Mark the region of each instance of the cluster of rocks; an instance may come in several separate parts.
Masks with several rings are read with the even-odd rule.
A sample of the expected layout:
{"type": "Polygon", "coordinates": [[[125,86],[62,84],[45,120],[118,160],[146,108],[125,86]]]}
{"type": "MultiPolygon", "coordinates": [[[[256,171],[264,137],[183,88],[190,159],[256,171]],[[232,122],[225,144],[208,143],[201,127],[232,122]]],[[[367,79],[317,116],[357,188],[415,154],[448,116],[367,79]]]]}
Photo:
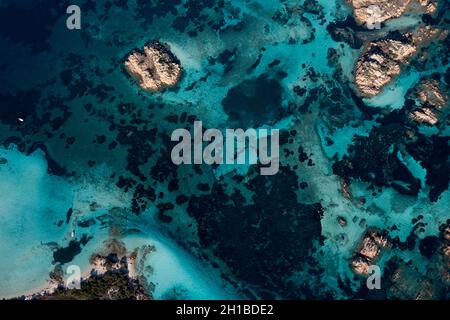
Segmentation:
{"type": "Polygon", "coordinates": [[[98,254],[93,255],[90,260],[92,266],[91,275],[100,276],[108,272],[118,271],[127,274],[129,273],[129,264],[128,257],[124,256],[118,258],[117,254],[111,254],[105,256],[98,254]]]}
{"type": "MultiPolygon", "coordinates": [[[[401,68],[404,64],[408,63],[411,58],[418,53],[420,48],[427,44],[429,41],[442,34],[447,32],[423,23],[414,31],[407,31],[388,33],[379,30],[363,35],[359,32],[360,36],[364,39],[365,44],[362,53],[356,63],[355,70],[355,84],[360,94],[364,97],[372,97],[378,95],[384,86],[391,82],[394,77],[400,74],[401,68]]],[[[407,11],[430,15],[437,12],[438,2],[434,0],[351,0],[350,2],[354,12],[355,20],[358,25],[366,24],[368,26],[376,23],[381,29],[381,23],[391,19],[400,17],[407,11]]],[[[356,36],[361,42],[363,40],[356,36]]]]}
{"type": "Polygon", "coordinates": [[[366,276],[369,275],[369,271],[370,266],[375,265],[379,257],[383,250],[387,248],[391,245],[386,233],[382,231],[375,228],[369,228],[366,232],[351,259],[350,265],[354,273],[360,275],[366,276]]]}
{"type": "MultiPolygon", "coordinates": [[[[448,224],[441,226],[441,233],[438,242],[436,253],[430,257],[430,265],[428,273],[424,276],[411,265],[394,256],[385,266],[385,275],[383,276],[384,290],[387,299],[423,300],[438,299],[447,296],[450,282],[450,224],[448,224]]],[[[365,276],[369,275],[369,267],[376,264],[382,254],[383,250],[392,246],[392,241],[387,237],[387,233],[375,228],[370,228],[364,235],[351,259],[350,265],[354,273],[358,275],[365,276]]]]}
{"type": "Polygon", "coordinates": [[[400,74],[402,66],[408,63],[410,59],[418,53],[420,49],[427,45],[432,39],[445,37],[449,34],[447,30],[442,30],[429,26],[421,26],[417,31],[401,33],[397,32],[392,32],[388,34],[383,38],[369,42],[366,46],[356,63],[355,72],[355,84],[362,96],[367,97],[372,97],[379,94],[384,86],[390,83],[394,77],[400,74]]]}
{"type": "Polygon", "coordinates": [[[128,72],[138,83],[141,88],[147,91],[154,92],[160,91],[166,88],[174,87],[180,79],[182,74],[182,68],[179,60],[170,50],[169,46],[158,41],[154,41],[144,46],[143,50],[136,50],[127,57],[124,63],[125,68],[128,72]]]}

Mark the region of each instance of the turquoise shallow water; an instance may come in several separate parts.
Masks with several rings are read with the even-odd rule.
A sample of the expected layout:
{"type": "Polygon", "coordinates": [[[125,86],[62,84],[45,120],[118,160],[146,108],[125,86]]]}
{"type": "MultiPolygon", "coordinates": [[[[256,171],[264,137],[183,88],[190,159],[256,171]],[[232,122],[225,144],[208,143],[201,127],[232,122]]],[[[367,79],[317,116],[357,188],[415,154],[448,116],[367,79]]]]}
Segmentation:
{"type": "MultiPolygon", "coordinates": [[[[72,240],[79,240],[83,237],[91,238],[87,244],[82,246],[82,251],[72,261],[62,264],[64,270],[71,265],[78,265],[84,272],[89,271],[89,255],[102,251],[106,241],[110,239],[107,230],[111,225],[140,229],[143,235],[126,233],[119,239],[124,242],[130,253],[136,249],[150,246],[155,248],[152,253],[144,255],[138,254],[137,264],[143,264],[138,271],[143,273],[147,280],[155,284],[154,298],[161,299],[170,295],[173,290],[180,291],[185,299],[223,299],[238,297],[231,288],[225,289],[216,272],[202,265],[187,253],[177,244],[161,232],[151,217],[131,219],[120,215],[103,226],[80,227],[79,222],[114,214],[107,212],[114,207],[102,208],[93,212],[81,214],[80,209],[87,205],[85,197],[99,199],[106,196],[98,188],[87,183],[78,185],[68,180],[47,174],[47,164],[42,152],[36,152],[28,156],[22,154],[13,145],[8,149],[1,149],[1,157],[8,161],[0,169],[0,191],[9,197],[3,199],[1,208],[3,224],[1,235],[1,252],[8,259],[3,259],[0,265],[1,279],[1,297],[14,297],[26,293],[36,292],[45,288],[50,272],[54,267],[54,258],[52,254],[58,246],[65,246],[72,240]],[[76,214],[67,220],[66,212],[72,207],[76,214]]],[[[109,204],[113,205],[116,200],[110,199],[109,204]]],[[[105,197],[113,197],[110,193],[105,197]]]]}
{"type": "Polygon", "coordinates": [[[40,152],[26,158],[15,149],[9,150],[1,149],[1,156],[9,162],[1,167],[1,178],[0,189],[3,195],[1,208],[2,214],[1,251],[4,258],[1,261],[0,268],[2,275],[1,287],[2,295],[13,296],[44,284],[52,267],[52,255],[48,247],[51,242],[56,243],[61,242],[67,235],[67,231],[56,226],[57,221],[65,219],[65,213],[71,207],[73,194],[71,188],[63,179],[46,174],[47,163],[40,152]]]}
{"type": "MultiPolygon", "coordinates": [[[[438,264],[437,254],[427,258],[423,243],[426,237],[439,237],[439,228],[449,219],[448,162],[448,119],[437,126],[416,125],[405,118],[412,90],[422,78],[436,74],[443,86],[448,82],[448,53],[444,39],[429,50],[428,63],[412,62],[381,94],[371,99],[360,99],[353,84],[353,67],[363,49],[333,40],[328,28],[332,22],[345,20],[352,12],[344,1],[162,1],[77,1],[83,11],[82,30],[69,32],[65,26],[64,5],[42,0],[35,3],[0,1],[0,44],[0,82],[0,159],[7,159],[0,167],[0,264],[0,298],[17,296],[42,290],[55,266],[78,265],[86,276],[91,255],[104,251],[110,239],[121,241],[130,255],[137,248],[137,273],[150,285],[148,290],[155,299],[302,298],[327,299],[378,298],[365,288],[364,279],[355,275],[348,264],[365,232],[372,226],[387,231],[395,244],[378,261],[386,275],[386,262],[397,259],[409,263],[423,277],[437,277],[429,272],[438,264]],[[192,129],[193,120],[201,120],[206,128],[275,128],[281,130],[281,166],[279,176],[261,178],[255,165],[175,166],[170,161],[170,133],[177,128],[192,129]],[[183,77],[175,88],[159,93],[144,93],[121,67],[126,54],[155,39],[167,44],[183,66],[183,77]],[[21,17],[42,17],[42,26],[29,19],[28,27],[37,30],[32,37],[13,23],[21,17]],[[406,194],[417,179],[419,187],[414,194],[406,194]],[[347,183],[349,196],[343,190],[343,182],[347,183]],[[413,131],[415,139],[404,138],[413,131]],[[347,225],[336,223],[343,218],[347,225]]],[[[414,28],[421,17],[411,16],[390,22],[384,29],[414,28]]],[[[350,23],[343,32],[356,33],[350,23]]],[[[391,297],[385,290],[380,297],[391,297]]]]}

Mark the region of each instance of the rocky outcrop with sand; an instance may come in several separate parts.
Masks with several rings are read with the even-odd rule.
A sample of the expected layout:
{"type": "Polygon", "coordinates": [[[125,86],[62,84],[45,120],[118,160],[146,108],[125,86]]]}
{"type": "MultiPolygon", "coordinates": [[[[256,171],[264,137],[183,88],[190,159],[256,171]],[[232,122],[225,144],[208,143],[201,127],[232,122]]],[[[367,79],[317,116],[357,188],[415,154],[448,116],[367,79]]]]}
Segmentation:
{"type": "Polygon", "coordinates": [[[437,8],[438,2],[437,0],[349,0],[354,12],[355,19],[360,24],[367,24],[382,23],[388,20],[402,16],[407,11],[431,14],[435,12],[437,8]]]}
{"type": "Polygon", "coordinates": [[[372,19],[376,18],[376,21],[371,22],[383,22],[387,20],[401,16],[405,11],[407,7],[412,0],[351,0],[350,2],[353,8],[354,12],[355,18],[359,23],[363,24],[368,22],[372,19]]]}

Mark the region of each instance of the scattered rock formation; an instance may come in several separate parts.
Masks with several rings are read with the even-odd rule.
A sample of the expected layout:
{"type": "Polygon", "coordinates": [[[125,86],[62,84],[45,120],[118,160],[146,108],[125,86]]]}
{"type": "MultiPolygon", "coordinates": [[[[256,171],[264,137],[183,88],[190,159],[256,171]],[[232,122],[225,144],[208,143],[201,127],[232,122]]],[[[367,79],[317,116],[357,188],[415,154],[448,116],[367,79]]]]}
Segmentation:
{"type": "Polygon", "coordinates": [[[394,272],[390,279],[391,284],[387,290],[387,297],[391,299],[412,300],[427,300],[436,299],[438,294],[435,285],[429,278],[425,277],[411,267],[402,262],[394,272]]]}
{"type": "Polygon", "coordinates": [[[142,51],[138,50],[131,53],[126,59],[124,64],[127,71],[138,83],[141,88],[147,91],[153,92],[162,91],[163,89],[172,87],[176,85],[181,77],[182,73],[182,70],[180,62],[170,50],[168,46],[157,41],[155,41],[145,45],[142,51]]]}
{"type": "Polygon", "coordinates": [[[368,275],[370,266],[375,264],[382,251],[382,249],[390,247],[390,242],[387,237],[386,233],[379,230],[375,228],[370,228],[365,234],[357,249],[353,255],[350,264],[352,269],[356,274],[363,275],[368,275]]]}
{"type": "Polygon", "coordinates": [[[411,119],[417,122],[422,123],[427,123],[431,125],[436,125],[438,122],[438,118],[436,114],[429,108],[424,107],[418,110],[414,111],[410,114],[411,119]]]}
{"type": "MultiPolygon", "coordinates": [[[[379,33],[370,32],[365,34],[359,31],[360,41],[365,38],[365,47],[355,66],[355,83],[360,93],[364,97],[372,97],[380,93],[382,88],[387,84],[391,82],[394,77],[400,73],[402,65],[408,62],[410,58],[416,54],[422,46],[426,45],[429,41],[440,35],[446,35],[447,31],[438,29],[428,25],[422,24],[415,31],[399,33],[390,33],[383,37],[373,41],[375,33],[380,37],[379,33]]],[[[438,4],[438,0],[349,0],[354,12],[355,19],[357,24],[361,25],[365,24],[370,29],[382,29],[382,23],[390,19],[397,18],[403,15],[406,11],[415,13],[421,15],[426,14],[431,15],[437,11],[438,4]]]]}
{"type": "Polygon", "coordinates": [[[421,273],[412,265],[396,257],[387,262],[387,269],[385,269],[387,276],[385,280],[387,299],[416,300],[423,300],[448,299],[450,294],[450,220],[446,220],[448,221],[440,226],[440,233],[439,237],[428,237],[436,239],[431,246],[435,248],[430,255],[426,256],[428,262],[425,275],[421,273]]]}
{"type": "Polygon", "coordinates": [[[440,240],[441,244],[439,250],[438,249],[440,259],[439,261],[440,263],[438,268],[440,273],[440,277],[442,281],[447,288],[447,294],[450,295],[450,218],[445,225],[440,226],[440,240]]]}

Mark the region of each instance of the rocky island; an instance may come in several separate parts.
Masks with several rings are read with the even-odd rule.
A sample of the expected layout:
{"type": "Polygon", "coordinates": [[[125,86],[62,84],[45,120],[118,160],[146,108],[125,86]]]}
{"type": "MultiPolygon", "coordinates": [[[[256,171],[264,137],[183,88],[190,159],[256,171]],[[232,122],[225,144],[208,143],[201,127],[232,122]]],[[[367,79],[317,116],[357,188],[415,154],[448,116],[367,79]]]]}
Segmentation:
{"type": "Polygon", "coordinates": [[[181,77],[182,73],[182,70],[180,62],[174,54],[170,51],[169,46],[158,41],[154,41],[144,46],[143,50],[136,50],[127,57],[124,66],[127,71],[137,82],[142,89],[151,92],[163,91],[163,89],[172,87],[176,85],[181,77]]]}

